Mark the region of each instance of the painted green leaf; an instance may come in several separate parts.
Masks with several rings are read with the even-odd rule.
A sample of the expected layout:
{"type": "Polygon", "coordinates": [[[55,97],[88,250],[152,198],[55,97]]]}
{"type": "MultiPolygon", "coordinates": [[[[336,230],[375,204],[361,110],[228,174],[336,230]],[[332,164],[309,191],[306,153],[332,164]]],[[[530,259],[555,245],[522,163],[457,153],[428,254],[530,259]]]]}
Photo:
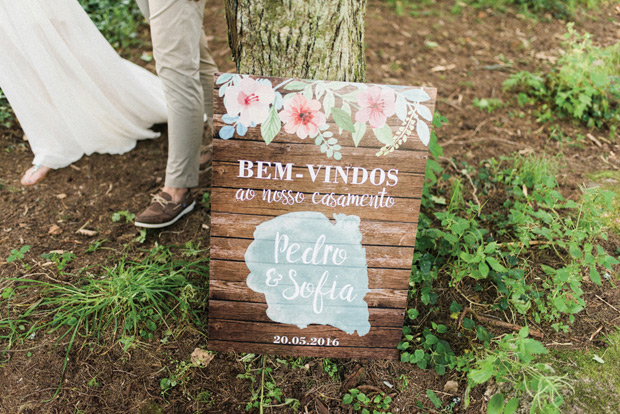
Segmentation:
{"type": "Polygon", "coordinates": [[[288,90],[302,90],[308,86],[308,83],[301,81],[292,81],[284,86],[285,89],[288,90]]]}
{"type": "Polygon", "coordinates": [[[423,122],[419,119],[416,124],[416,131],[420,140],[424,145],[428,145],[428,144],[430,140],[430,130],[427,124],[423,122]]]}
{"type": "Polygon", "coordinates": [[[428,121],[432,121],[433,117],[431,112],[426,106],[418,104],[415,105],[416,110],[420,116],[428,121]]]}
{"type": "Polygon", "coordinates": [[[275,107],[272,106],[268,117],[266,121],[261,124],[261,134],[263,139],[268,146],[270,144],[281,129],[281,121],[275,107]]]}
{"type": "Polygon", "coordinates": [[[366,124],[357,122],[353,125],[355,130],[352,136],[354,144],[357,147],[360,142],[364,136],[366,132],[366,124]]]}
{"type": "Polygon", "coordinates": [[[303,91],[302,93],[304,96],[308,101],[313,99],[313,90],[311,85],[308,85],[303,91]]]}
{"type": "Polygon", "coordinates": [[[499,393],[497,393],[491,398],[487,407],[487,413],[490,414],[501,414],[503,410],[504,406],[504,398],[503,394],[499,393]]]}
{"type": "Polygon", "coordinates": [[[392,130],[390,126],[386,124],[382,127],[381,128],[373,129],[373,131],[378,140],[382,143],[387,146],[394,144],[394,139],[392,130]]]}
{"type": "Polygon", "coordinates": [[[351,116],[341,109],[336,107],[332,109],[333,120],[337,123],[338,127],[353,133],[355,132],[355,128],[351,116]]]}
{"type": "Polygon", "coordinates": [[[332,91],[328,90],[327,90],[325,94],[325,96],[323,100],[323,106],[325,111],[325,115],[328,119],[331,114],[332,108],[334,107],[335,103],[335,97],[332,91]]]}

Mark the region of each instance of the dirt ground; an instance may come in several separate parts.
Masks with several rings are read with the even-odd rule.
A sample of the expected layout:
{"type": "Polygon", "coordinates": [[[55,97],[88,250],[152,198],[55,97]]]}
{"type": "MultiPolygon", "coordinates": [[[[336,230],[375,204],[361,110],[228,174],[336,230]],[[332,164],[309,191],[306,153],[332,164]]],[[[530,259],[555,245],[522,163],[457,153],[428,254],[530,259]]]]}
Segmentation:
{"type": "MultiPolygon", "coordinates": [[[[567,194],[589,184],[588,173],[620,168],[620,147],[616,144],[586,139],[581,148],[551,139],[551,124],[539,124],[527,111],[522,118],[508,113],[521,110],[500,87],[511,72],[547,67],[558,54],[566,22],[541,18],[537,21],[509,12],[503,14],[464,7],[460,14],[450,13],[454,0],[440,0],[418,16],[398,16],[384,1],[368,1],[366,35],[369,82],[438,87],[438,111],[450,121],[439,133],[446,157],[476,165],[482,160],[518,152],[522,154],[564,154],[559,180],[567,194]],[[489,114],[471,105],[475,98],[499,98],[510,104],[489,114]]],[[[247,372],[242,355],[219,353],[207,368],[191,368],[172,391],[162,396],[160,382],[188,360],[194,348],[207,348],[206,331],[192,325],[179,328],[168,342],[155,339],[125,352],[119,346],[75,345],[71,351],[61,394],[47,403],[57,387],[68,340],[57,341],[56,335],[44,335],[13,348],[0,366],[0,413],[242,413],[251,396],[251,381],[237,376],[247,372]]],[[[111,214],[125,209],[137,214],[163,182],[167,149],[165,135],[159,139],[140,142],[134,151],[118,156],[96,154],[82,159],[69,168],[52,172],[46,180],[31,189],[20,186],[20,175],[29,167],[32,155],[18,128],[0,130],[0,261],[6,259],[14,248],[31,245],[25,261],[30,265],[29,277],[54,277],[51,268],[40,258],[41,254],[59,250],[73,252],[77,257],[65,272],[107,260],[139,235],[133,224],[111,221],[111,214]],[[84,252],[95,239],[105,240],[104,248],[88,255],[84,252]],[[98,231],[93,237],[76,233],[81,227],[98,231]]],[[[455,402],[454,412],[484,412],[484,389],[473,392],[471,408],[464,410],[461,403],[466,383],[451,373],[444,376],[393,361],[337,360],[338,369],[333,378],[325,372],[322,359],[302,358],[285,366],[270,356],[266,365],[271,366],[285,397],[299,399],[303,413],[351,413],[342,403],[343,390],[356,386],[371,393],[381,390],[394,398],[389,410],[394,413],[434,412],[425,390],[434,390],[444,403],[455,402]],[[458,391],[443,391],[448,380],[459,381],[458,391]]],[[[602,340],[617,325],[620,289],[597,288],[590,284],[584,297],[588,305],[568,334],[548,334],[544,341],[551,347],[586,347],[604,344],[602,340]],[[604,327],[593,341],[589,338],[600,327],[604,327]]],[[[156,245],[182,245],[188,241],[208,245],[209,210],[202,202],[196,211],[167,230],[149,232],[146,242],[134,249],[148,249],[156,245]]],[[[222,72],[234,70],[228,48],[223,5],[220,1],[208,0],[205,22],[214,56],[222,72]]],[[[576,28],[593,34],[596,42],[605,45],[620,39],[620,16],[611,8],[578,16],[576,28]]],[[[21,264],[0,262],[0,278],[25,276],[26,271],[21,264]]],[[[569,123],[560,124],[566,136],[601,134],[569,123]]],[[[208,192],[209,175],[202,175],[198,194],[208,192]]],[[[293,412],[287,408],[269,408],[265,412],[293,412]]],[[[209,312],[202,310],[205,323],[209,312]]]]}

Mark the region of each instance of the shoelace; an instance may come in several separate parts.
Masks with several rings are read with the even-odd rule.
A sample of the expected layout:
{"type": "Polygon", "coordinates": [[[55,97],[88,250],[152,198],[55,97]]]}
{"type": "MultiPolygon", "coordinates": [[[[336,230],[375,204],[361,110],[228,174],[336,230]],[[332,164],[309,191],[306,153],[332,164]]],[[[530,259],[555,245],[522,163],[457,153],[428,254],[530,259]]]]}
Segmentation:
{"type": "Polygon", "coordinates": [[[164,209],[168,203],[171,203],[160,195],[158,194],[151,194],[152,198],[153,196],[153,201],[159,203],[164,209]]]}

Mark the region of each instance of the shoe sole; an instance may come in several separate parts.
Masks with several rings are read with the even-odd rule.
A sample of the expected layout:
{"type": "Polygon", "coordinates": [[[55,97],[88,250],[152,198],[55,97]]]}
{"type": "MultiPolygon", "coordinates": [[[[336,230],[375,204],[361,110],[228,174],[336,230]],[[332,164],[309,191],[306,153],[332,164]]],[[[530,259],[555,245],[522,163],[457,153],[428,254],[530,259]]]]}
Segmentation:
{"type": "Polygon", "coordinates": [[[135,226],[139,227],[148,228],[163,228],[171,225],[178,221],[181,217],[190,212],[194,209],[196,202],[197,201],[193,201],[192,203],[171,220],[167,222],[161,223],[149,223],[137,222],[139,221],[134,222],[135,226]]]}

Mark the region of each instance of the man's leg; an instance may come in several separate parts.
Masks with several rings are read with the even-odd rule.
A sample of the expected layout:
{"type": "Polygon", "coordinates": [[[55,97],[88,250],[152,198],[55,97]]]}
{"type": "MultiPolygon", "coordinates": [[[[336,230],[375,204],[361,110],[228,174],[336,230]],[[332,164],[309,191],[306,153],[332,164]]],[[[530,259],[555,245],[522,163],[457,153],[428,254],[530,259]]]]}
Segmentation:
{"type": "Polygon", "coordinates": [[[212,157],[213,121],[213,95],[214,75],[218,70],[216,65],[212,57],[207,41],[206,36],[203,34],[200,45],[200,78],[203,89],[204,103],[204,110],[208,120],[209,129],[204,139],[203,147],[201,152],[200,163],[201,170],[208,170],[211,166],[212,157]]]}
{"type": "Polygon", "coordinates": [[[179,217],[192,209],[194,202],[189,192],[189,188],[197,186],[198,180],[200,149],[203,133],[204,117],[204,94],[201,79],[201,45],[204,34],[202,28],[205,0],[148,0],[149,19],[157,72],[163,83],[168,107],[168,132],[169,148],[165,184],[161,194],[154,201],[149,208],[136,218],[136,225],[147,227],[162,227],[173,223],[179,217]],[[173,217],[168,221],[169,215],[179,215],[173,217]]]}

